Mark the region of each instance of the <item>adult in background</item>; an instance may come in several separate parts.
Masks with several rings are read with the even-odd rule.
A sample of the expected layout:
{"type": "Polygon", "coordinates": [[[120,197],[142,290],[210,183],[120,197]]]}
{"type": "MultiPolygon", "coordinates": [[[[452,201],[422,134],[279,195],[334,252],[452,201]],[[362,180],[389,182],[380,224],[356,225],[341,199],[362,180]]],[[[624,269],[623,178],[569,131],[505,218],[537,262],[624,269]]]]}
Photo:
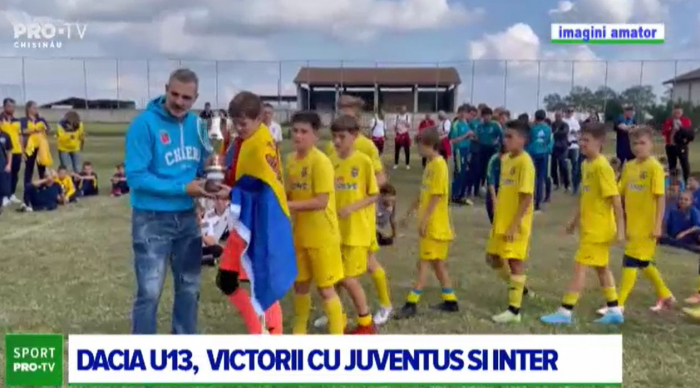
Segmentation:
{"type": "Polygon", "coordinates": [[[283,140],[283,136],[282,129],[279,123],[274,121],[274,107],[268,103],[264,103],[263,106],[263,121],[270,131],[273,138],[278,147],[283,140]]]}
{"type": "MultiPolygon", "coordinates": [[[[436,127],[436,125],[435,121],[431,118],[430,114],[426,114],[419,124],[418,131],[419,136],[423,131],[424,131],[428,129],[436,127]]],[[[426,157],[422,157],[422,166],[425,168],[427,161],[426,157]]]]}
{"type": "Polygon", "coordinates": [[[50,131],[50,127],[47,121],[39,115],[38,106],[36,102],[32,101],[28,101],[25,108],[25,118],[20,120],[20,126],[22,135],[26,138],[25,155],[25,161],[24,180],[25,186],[31,184],[33,180],[33,175],[35,166],[37,167],[39,178],[42,179],[45,177],[46,168],[51,167],[53,160],[51,154],[47,135],[50,131]]]}
{"type": "Polygon", "coordinates": [[[578,143],[580,138],[581,126],[579,121],[574,115],[574,111],[573,107],[567,107],[564,116],[563,120],[569,128],[568,139],[569,146],[567,152],[567,159],[569,160],[571,171],[571,185],[573,194],[577,194],[578,192],[581,180],[581,164],[582,160],[578,143]]]}
{"type": "Polygon", "coordinates": [[[402,148],[404,152],[406,170],[410,168],[410,147],[411,143],[410,134],[410,130],[412,126],[412,121],[411,116],[407,111],[406,106],[402,106],[399,113],[396,118],[394,127],[395,133],[395,138],[394,169],[398,168],[399,164],[399,158],[402,148]]]}
{"type": "Polygon", "coordinates": [[[22,201],[16,197],[15,193],[19,178],[19,173],[21,165],[24,143],[22,138],[20,120],[14,117],[15,107],[15,100],[6,97],[3,101],[3,110],[0,114],[0,132],[5,133],[9,138],[12,144],[11,159],[11,166],[9,188],[9,197],[7,201],[3,201],[2,206],[6,206],[12,203],[21,203],[22,201]]]}
{"type": "Polygon", "coordinates": [[[204,106],[204,110],[201,111],[199,117],[203,120],[211,120],[213,117],[213,111],[211,110],[211,106],[210,102],[206,102],[204,106]]]}
{"type": "Polygon", "coordinates": [[[665,139],[665,148],[669,166],[669,170],[676,170],[678,161],[680,161],[684,182],[687,184],[690,172],[690,168],[688,158],[688,143],[695,139],[691,121],[688,117],[683,115],[683,109],[679,106],[674,106],[672,116],[667,119],[663,126],[662,133],[665,139]]]}
{"type": "Polygon", "coordinates": [[[535,169],[535,211],[540,211],[545,194],[549,156],[552,151],[552,131],[549,125],[545,124],[546,114],[545,110],[538,110],[535,112],[534,123],[530,130],[530,135],[526,149],[532,159],[535,169]]]}
{"type": "Polygon", "coordinates": [[[551,175],[556,191],[562,184],[567,191],[570,185],[568,166],[566,162],[568,147],[569,149],[569,125],[563,120],[563,116],[561,112],[556,112],[554,121],[552,123],[552,129],[553,143],[551,167],[551,175]]]}
{"type": "Polygon", "coordinates": [[[61,165],[68,167],[71,166],[75,174],[80,173],[80,153],[83,149],[85,137],[85,133],[83,124],[77,112],[73,111],[69,111],[59,123],[56,131],[58,152],[61,165]]]}
{"type": "Polygon", "coordinates": [[[469,106],[465,104],[458,108],[458,116],[453,125],[449,135],[450,142],[453,150],[454,160],[454,175],[452,183],[451,196],[452,203],[460,205],[473,205],[472,201],[468,197],[467,188],[471,185],[468,161],[470,150],[471,139],[475,137],[475,135],[468,123],[468,114],[469,106]]]}
{"type": "Polygon", "coordinates": [[[371,138],[377,149],[380,155],[383,153],[386,138],[386,134],[384,116],[383,111],[378,111],[370,122],[370,130],[371,138]]]}
{"type": "MultiPolygon", "coordinates": [[[[204,181],[197,178],[203,169],[208,152],[203,144],[197,118],[190,110],[198,96],[198,78],[192,70],[178,69],[171,74],[165,89],[165,95],[152,100],[145,111],[134,119],[127,131],[125,149],[125,173],[131,192],[130,200],[132,209],[132,242],[137,289],[132,312],[132,334],[155,334],[157,327],[156,316],[168,262],[173,273],[174,299],[172,326],[172,334],[196,334],[202,255],[202,238],[194,201],[198,197],[213,197],[204,190],[204,181]]],[[[224,188],[217,196],[227,196],[224,188]]]]}
{"type": "Polygon", "coordinates": [[[477,185],[478,191],[485,184],[486,176],[486,171],[490,158],[496,153],[502,142],[503,132],[498,122],[493,119],[493,111],[488,107],[481,108],[481,122],[478,127],[476,132],[478,144],[478,149],[479,155],[477,165],[478,176],[476,182],[473,182],[477,185]]]}
{"type": "Polygon", "coordinates": [[[623,167],[627,161],[634,159],[634,158],[631,148],[629,133],[636,125],[635,111],[633,106],[625,106],[623,113],[615,122],[614,127],[617,136],[616,143],[616,155],[623,167]]]}

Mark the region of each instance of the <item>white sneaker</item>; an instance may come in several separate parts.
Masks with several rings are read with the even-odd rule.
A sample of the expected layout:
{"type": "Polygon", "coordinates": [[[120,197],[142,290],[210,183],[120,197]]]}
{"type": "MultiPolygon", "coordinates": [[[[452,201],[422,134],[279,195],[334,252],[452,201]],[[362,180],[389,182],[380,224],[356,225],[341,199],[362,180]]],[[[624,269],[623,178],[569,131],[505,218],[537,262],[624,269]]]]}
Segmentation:
{"type": "Polygon", "coordinates": [[[381,307],[374,316],[373,319],[374,323],[379,326],[384,324],[389,320],[391,316],[393,311],[393,307],[381,307]]]}
{"type": "Polygon", "coordinates": [[[406,165],[406,170],[410,170],[410,166],[408,165],[406,165]]]}
{"type": "Polygon", "coordinates": [[[22,204],[22,205],[19,209],[20,212],[24,212],[27,213],[33,212],[33,208],[30,206],[25,205],[27,204],[22,204]]]}
{"type": "Polygon", "coordinates": [[[6,197],[5,196],[2,200],[2,207],[6,207],[10,205],[11,203],[10,199],[6,197]]]}
{"type": "Polygon", "coordinates": [[[327,327],[328,322],[328,318],[326,316],[322,316],[313,321],[313,326],[316,328],[323,328],[327,327]]]}
{"type": "MultiPolygon", "coordinates": [[[[597,310],[597,314],[601,316],[605,316],[608,312],[609,308],[608,307],[604,307],[597,310]]],[[[624,313],[624,307],[622,306],[619,307],[620,311],[620,312],[624,313]]]]}
{"type": "Polygon", "coordinates": [[[395,171],[399,166],[398,165],[394,165],[393,168],[395,171]]]}
{"type": "Polygon", "coordinates": [[[9,198],[10,202],[11,202],[15,204],[19,204],[23,202],[14,195],[13,195],[9,198]]]}

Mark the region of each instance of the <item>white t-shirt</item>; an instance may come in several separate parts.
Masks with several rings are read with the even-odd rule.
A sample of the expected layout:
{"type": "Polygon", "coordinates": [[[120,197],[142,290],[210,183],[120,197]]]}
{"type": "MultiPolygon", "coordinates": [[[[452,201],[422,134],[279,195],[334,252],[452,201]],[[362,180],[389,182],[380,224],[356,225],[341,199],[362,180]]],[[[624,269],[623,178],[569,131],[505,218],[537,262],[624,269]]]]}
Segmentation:
{"type": "Polygon", "coordinates": [[[407,113],[402,115],[401,114],[397,115],[396,120],[396,124],[395,129],[397,133],[397,134],[401,134],[408,133],[410,130],[412,125],[411,120],[411,114],[407,113]]]}
{"type": "Polygon", "coordinates": [[[218,242],[226,232],[228,230],[230,214],[227,208],[223,213],[224,214],[218,215],[214,208],[207,210],[203,219],[201,229],[202,227],[202,235],[213,237],[218,242]]]}
{"type": "Polygon", "coordinates": [[[579,122],[576,118],[572,116],[571,118],[563,118],[563,121],[566,122],[569,127],[568,142],[569,140],[570,145],[569,149],[579,149],[578,140],[580,135],[581,127],[579,122]]]}
{"type": "Polygon", "coordinates": [[[269,129],[273,138],[276,142],[282,142],[283,139],[282,134],[282,129],[279,123],[273,121],[269,126],[269,129]]]}
{"type": "Polygon", "coordinates": [[[382,138],[385,137],[385,122],[377,117],[376,117],[372,119],[370,123],[370,127],[372,132],[372,137],[382,138]]]}
{"type": "Polygon", "coordinates": [[[448,136],[451,129],[451,122],[448,118],[441,123],[441,124],[439,128],[440,130],[440,137],[443,138],[448,136]]]}

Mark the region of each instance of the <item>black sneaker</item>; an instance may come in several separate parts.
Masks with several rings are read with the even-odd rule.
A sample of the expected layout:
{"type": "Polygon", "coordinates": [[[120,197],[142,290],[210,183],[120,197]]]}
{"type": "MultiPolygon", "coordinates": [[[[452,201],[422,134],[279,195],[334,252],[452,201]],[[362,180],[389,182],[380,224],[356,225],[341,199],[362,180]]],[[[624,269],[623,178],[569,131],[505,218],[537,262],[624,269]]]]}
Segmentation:
{"type": "Polygon", "coordinates": [[[394,319],[399,320],[406,319],[414,317],[417,313],[417,304],[408,302],[404,304],[404,306],[394,315],[394,319]]]}
{"type": "Polygon", "coordinates": [[[446,312],[457,312],[459,311],[459,307],[457,301],[444,301],[440,303],[432,306],[431,307],[432,309],[441,311],[446,312]]]}

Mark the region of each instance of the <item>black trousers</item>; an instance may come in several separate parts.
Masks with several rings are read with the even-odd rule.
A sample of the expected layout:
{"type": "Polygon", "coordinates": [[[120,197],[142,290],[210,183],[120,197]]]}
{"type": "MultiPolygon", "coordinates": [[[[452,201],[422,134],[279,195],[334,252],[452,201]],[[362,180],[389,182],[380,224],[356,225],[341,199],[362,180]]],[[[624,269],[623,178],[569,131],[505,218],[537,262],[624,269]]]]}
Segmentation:
{"type": "Polygon", "coordinates": [[[25,185],[31,184],[33,178],[34,168],[36,164],[38,172],[40,180],[41,178],[42,180],[45,176],[46,167],[41,165],[37,165],[36,161],[37,157],[38,150],[36,150],[33,155],[27,157],[25,162],[24,181],[25,185]]]}
{"type": "Polygon", "coordinates": [[[21,166],[22,158],[22,154],[12,154],[12,159],[10,189],[10,195],[14,195],[16,191],[17,185],[19,181],[19,173],[21,166]]]}
{"type": "Polygon", "coordinates": [[[688,146],[682,147],[676,145],[666,145],[666,153],[668,160],[669,166],[669,170],[675,170],[679,161],[681,168],[684,182],[688,183],[687,182],[690,173],[690,169],[688,157],[688,146]]]}
{"type": "Polygon", "coordinates": [[[395,146],[394,157],[394,164],[397,165],[399,164],[401,148],[404,152],[405,164],[408,166],[410,163],[410,145],[404,144],[398,144],[398,142],[395,146]]]}

